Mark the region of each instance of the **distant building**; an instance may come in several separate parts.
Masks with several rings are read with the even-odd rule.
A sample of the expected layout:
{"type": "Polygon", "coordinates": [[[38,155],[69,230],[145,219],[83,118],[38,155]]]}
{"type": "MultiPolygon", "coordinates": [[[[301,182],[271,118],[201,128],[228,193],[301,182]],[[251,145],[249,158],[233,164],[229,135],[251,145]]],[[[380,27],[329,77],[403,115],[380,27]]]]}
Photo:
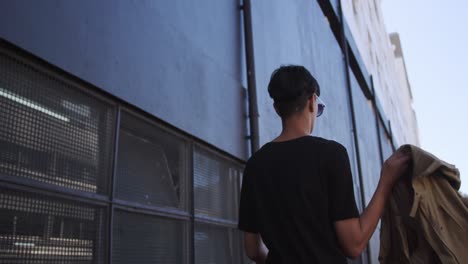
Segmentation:
{"type": "Polygon", "coordinates": [[[343,12],[368,71],[373,76],[376,94],[379,98],[385,113],[390,120],[393,134],[397,145],[409,144],[419,145],[419,138],[418,127],[415,112],[413,108],[413,98],[403,54],[401,43],[397,33],[393,33],[388,36],[383,18],[381,7],[382,0],[342,0],[343,12]]]}

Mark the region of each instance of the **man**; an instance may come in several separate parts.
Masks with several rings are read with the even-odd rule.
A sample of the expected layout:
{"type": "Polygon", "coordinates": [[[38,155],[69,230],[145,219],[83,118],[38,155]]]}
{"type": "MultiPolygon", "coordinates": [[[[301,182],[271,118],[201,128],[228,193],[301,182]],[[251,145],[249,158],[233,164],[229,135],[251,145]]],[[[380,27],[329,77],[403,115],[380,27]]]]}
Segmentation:
{"type": "Polygon", "coordinates": [[[318,83],[303,66],[283,66],[273,72],[268,88],[269,93],[274,101],[274,108],[282,120],[283,132],[274,140],[266,144],[249,159],[244,172],[239,213],[239,229],[244,230],[245,249],[248,257],[258,263],[278,264],[325,263],[346,263],[346,257],[355,258],[359,256],[366,246],[375,229],[393,185],[407,167],[409,157],[403,153],[397,152],[386,161],[381,172],[379,184],[369,205],[360,216],[355,203],[352,178],[347,150],[339,143],[321,138],[311,136],[316,118],[321,115],[325,106],[319,101],[320,89],[318,83]]]}

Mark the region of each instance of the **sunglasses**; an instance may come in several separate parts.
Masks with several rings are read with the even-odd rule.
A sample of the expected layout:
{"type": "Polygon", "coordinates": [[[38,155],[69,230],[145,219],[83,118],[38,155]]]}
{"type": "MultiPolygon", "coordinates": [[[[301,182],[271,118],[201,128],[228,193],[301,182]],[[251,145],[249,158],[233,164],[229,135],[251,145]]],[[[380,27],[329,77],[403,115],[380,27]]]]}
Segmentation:
{"type": "Polygon", "coordinates": [[[320,117],[323,113],[325,109],[325,104],[320,98],[317,94],[315,94],[317,102],[318,107],[317,116],[318,117],[320,117]]]}

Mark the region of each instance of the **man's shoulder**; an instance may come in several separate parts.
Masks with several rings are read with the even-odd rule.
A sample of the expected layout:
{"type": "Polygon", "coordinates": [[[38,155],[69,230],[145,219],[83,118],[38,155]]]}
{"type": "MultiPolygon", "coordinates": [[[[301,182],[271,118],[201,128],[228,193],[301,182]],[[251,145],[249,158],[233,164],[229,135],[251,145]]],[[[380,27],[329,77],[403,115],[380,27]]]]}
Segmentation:
{"type": "MultiPolygon", "coordinates": [[[[301,138],[301,142],[298,146],[305,148],[309,148],[312,150],[319,150],[324,152],[322,153],[332,153],[338,151],[346,151],[346,148],[340,143],[336,141],[320,137],[314,136],[308,136],[301,138]]],[[[248,159],[247,163],[257,162],[263,158],[261,157],[267,156],[271,153],[268,152],[272,151],[270,143],[266,143],[248,159]]]]}
{"type": "Polygon", "coordinates": [[[345,149],[345,147],[340,143],[334,140],[328,139],[327,139],[320,137],[311,136],[310,139],[311,137],[310,141],[316,144],[319,144],[321,147],[332,150],[336,150],[345,149]]]}
{"type": "Polygon", "coordinates": [[[347,156],[348,155],[346,147],[342,144],[334,140],[322,138],[320,137],[313,137],[312,141],[316,141],[315,142],[313,147],[320,152],[320,154],[323,160],[333,160],[337,157],[343,156],[347,156]]]}

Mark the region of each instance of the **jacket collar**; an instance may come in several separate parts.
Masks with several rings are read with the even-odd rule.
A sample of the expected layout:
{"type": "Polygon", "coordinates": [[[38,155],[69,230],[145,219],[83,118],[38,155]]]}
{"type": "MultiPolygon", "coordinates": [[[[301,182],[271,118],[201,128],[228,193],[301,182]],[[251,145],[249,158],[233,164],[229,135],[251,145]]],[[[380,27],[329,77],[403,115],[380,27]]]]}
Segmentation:
{"type": "Polygon", "coordinates": [[[461,183],[459,170],[457,169],[455,165],[446,162],[438,158],[434,155],[416,146],[407,144],[409,145],[404,145],[400,148],[406,148],[405,151],[409,151],[411,153],[413,164],[413,171],[412,173],[413,179],[424,177],[439,172],[446,177],[454,189],[459,190],[461,183]]]}

